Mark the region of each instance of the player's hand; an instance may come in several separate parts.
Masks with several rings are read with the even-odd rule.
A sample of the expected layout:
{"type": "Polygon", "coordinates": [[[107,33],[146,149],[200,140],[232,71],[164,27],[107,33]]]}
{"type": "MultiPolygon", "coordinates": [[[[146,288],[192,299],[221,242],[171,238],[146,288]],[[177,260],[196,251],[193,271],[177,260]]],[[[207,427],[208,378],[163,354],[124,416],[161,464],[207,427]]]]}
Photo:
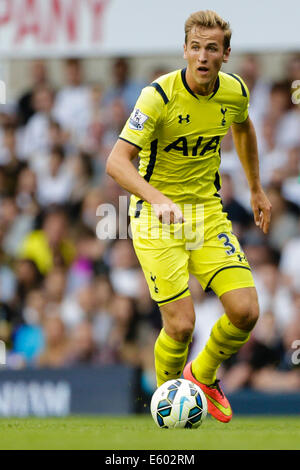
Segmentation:
{"type": "Polygon", "coordinates": [[[166,197],[164,197],[161,202],[152,203],[152,206],[157,217],[161,223],[170,224],[184,223],[184,218],[181,210],[173,201],[166,197]]]}
{"type": "Polygon", "coordinates": [[[251,205],[253,210],[255,223],[266,235],[268,232],[271,219],[271,211],[272,207],[270,202],[262,188],[251,192],[251,205]]]}

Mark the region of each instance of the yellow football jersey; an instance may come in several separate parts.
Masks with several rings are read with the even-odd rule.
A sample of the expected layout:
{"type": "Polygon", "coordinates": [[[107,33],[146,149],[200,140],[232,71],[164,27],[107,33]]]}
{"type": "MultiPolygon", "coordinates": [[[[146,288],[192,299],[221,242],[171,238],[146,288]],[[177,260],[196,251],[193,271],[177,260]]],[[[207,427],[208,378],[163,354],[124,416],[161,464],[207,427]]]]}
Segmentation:
{"type": "MultiPolygon", "coordinates": [[[[214,90],[209,96],[196,95],[189,87],[186,81],[186,68],[161,76],[154,82],[143,89],[134,109],[121,134],[120,138],[131,143],[140,149],[139,173],[151,184],[176,203],[180,205],[185,204],[199,204],[206,203],[214,199],[221,186],[219,168],[221,156],[220,145],[222,139],[233,122],[238,123],[245,121],[248,115],[249,97],[249,92],[243,80],[237,75],[219,72],[214,90]]],[[[132,196],[130,214],[137,216],[143,204],[136,196],[132,196]]]]}

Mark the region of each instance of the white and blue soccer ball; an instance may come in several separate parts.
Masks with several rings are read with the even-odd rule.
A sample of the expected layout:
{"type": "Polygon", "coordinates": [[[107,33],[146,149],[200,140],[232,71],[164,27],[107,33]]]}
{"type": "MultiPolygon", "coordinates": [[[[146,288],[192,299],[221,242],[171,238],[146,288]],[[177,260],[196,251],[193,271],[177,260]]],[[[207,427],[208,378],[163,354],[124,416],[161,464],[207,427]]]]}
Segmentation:
{"type": "Polygon", "coordinates": [[[189,380],[183,379],[174,379],[166,382],[157,389],[154,393],[151,400],[151,413],[156,424],[161,428],[196,428],[200,426],[206,418],[207,412],[207,401],[204,393],[199,387],[189,380]]]}

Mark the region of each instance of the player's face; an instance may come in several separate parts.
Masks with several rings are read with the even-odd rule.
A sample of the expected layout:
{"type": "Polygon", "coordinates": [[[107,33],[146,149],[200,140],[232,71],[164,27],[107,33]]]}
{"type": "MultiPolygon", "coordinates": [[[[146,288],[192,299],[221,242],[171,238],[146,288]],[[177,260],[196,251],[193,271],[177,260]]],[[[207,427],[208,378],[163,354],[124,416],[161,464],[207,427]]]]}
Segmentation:
{"type": "Polygon", "coordinates": [[[188,36],[187,44],[184,45],[184,58],[188,61],[187,74],[187,80],[190,87],[195,93],[204,94],[209,94],[213,89],[215,81],[223,63],[228,61],[230,52],[230,48],[224,50],[224,32],[219,28],[205,28],[195,26],[190,32],[188,36]]]}

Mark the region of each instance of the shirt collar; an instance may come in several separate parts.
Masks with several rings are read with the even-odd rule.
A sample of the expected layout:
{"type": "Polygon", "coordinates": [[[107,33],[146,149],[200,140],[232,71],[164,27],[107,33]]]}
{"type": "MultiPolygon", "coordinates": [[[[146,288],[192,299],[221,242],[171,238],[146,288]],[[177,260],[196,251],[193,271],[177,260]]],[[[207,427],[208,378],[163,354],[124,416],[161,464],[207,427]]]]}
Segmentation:
{"type": "MultiPolygon", "coordinates": [[[[188,84],[186,80],[186,68],[185,68],[181,70],[181,76],[183,84],[187,91],[193,96],[197,99],[198,99],[197,95],[192,91],[188,84]]],[[[220,86],[220,83],[219,74],[215,83],[214,89],[211,95],[207,95],[208,100],[212,99],[213,97],[217,92],[220,86]]]]}

